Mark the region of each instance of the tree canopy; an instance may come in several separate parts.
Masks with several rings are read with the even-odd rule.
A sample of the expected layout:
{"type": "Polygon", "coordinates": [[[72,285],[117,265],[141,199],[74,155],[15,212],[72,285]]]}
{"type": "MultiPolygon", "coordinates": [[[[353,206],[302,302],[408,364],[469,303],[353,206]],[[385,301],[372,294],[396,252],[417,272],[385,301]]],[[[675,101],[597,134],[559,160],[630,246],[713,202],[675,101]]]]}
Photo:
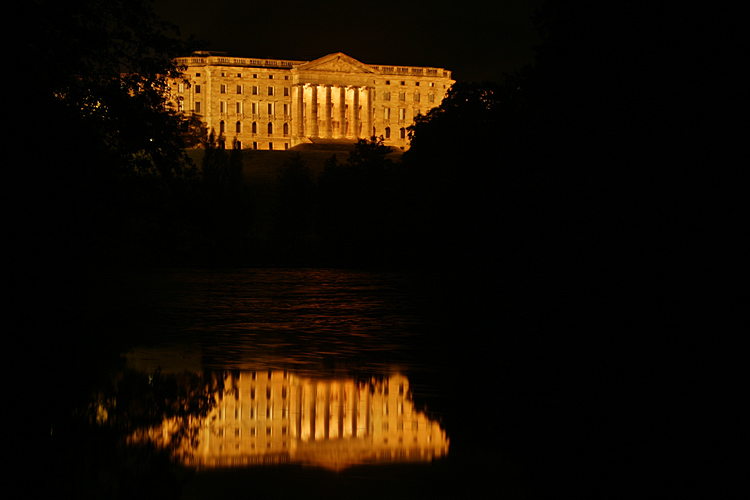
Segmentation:
{"type": "Polygon", "coordinates": [[[21,97],[28,108],[21,115],[22,143],[30,153],[28,164],[13,171],[24,211],[19,211],[19,227],[35,229],[18,240],[35,249],[33,255],[54,244],[65,256],[81,259],[89,252],[99,253],[105,247],[120,249],[164,244],[165,235],[181,224],[166,220],[175,217],[180,187],[194,171],[186,156],[181,131],[181,116],[167,105],[170,91],[169,79],[180,75],[173,58],[189,52],[196,42],[181,38],[178,28],[159,19],[154,13],[150,0],[74,0],[63,2],[51,0],[33,0],[24,10],[21,33],[23,46],[21,70],[25,77],[21,97]],[[156,228],[168,225],[168,232],[156,228]]]}
{"type": "Polygon", "coordinates": [[[178,133],[179,116],[166,106],[170,90],[167,79],[180,76],[173,59],[188,52],[194,42],[182,40],[178,28],[157,18],[149,0],[124,1],[76,0],[65,2],[34,0],[29,7],[33,28],[26,31],[28,52],[23,57],[36,68],[40,69],[29,82],[35,99],[30,102],[53,128],[54,133],[42,141],[52,150],[75,151],[77,165],[88,161],[97,164],[96,169],[118,170],[119,174],[156,175],[167,178],[179,173],[182,162],[182,142],[178,133]]]}

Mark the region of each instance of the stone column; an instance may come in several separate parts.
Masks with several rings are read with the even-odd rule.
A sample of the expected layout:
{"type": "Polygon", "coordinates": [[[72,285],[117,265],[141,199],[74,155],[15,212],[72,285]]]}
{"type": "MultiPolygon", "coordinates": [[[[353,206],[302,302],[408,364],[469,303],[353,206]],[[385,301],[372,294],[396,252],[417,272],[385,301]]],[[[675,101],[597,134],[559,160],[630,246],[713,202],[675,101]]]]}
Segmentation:
{"type": "Polygon", "coordinates": [[[332,95],[331,97],[332,85],[325,85],[324,102],[324,138],[332,138],[332,95]]]}
{"type": "Polygon", "coordinates": [[[373,90],[371,87],[366,87],[365,94],[365,123],[363,129],[363,134],[362,134],[364,138],[370,138],[373,134],[372,128],[373,126],[372,94],[373,90]]]}
{"type": "Polygon", "coordinates": [[[344,86],[339,87],[340,91],[340,98],[339,121],[339,138],[346,138],[346,87],[344,86]]]}
{"type": "Polygon", "coordinates": [[[352,121],[352,134],[351,134],[354,139],[359,138],[360,119],[359,106],[359,95],[360,91],[359,87],[353,87],[352,113],[349,115],[353,118],[352,121]]]}
{"type": "Polygon", "coordinates": [[[295,96],[295,101],[294,120],[295,130],[293,135],[298,138],[304,137],[305,130],[303,114],[304,106],[304,84],[299,84],[294,87],[296,93],[295,96]]]}
{"type": "Polygon", "coordinates": [[[311,84],[312,95],[311,95],[310,118],[310,137],[318,138],[319,134],[318,113],[318,105],[317,84],[311,84]]]}

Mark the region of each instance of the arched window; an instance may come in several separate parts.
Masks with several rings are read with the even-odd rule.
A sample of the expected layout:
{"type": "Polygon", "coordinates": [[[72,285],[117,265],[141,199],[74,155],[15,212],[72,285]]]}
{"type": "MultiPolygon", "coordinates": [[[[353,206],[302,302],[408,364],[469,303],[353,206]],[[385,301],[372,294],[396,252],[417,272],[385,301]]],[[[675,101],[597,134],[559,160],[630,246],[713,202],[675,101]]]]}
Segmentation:
{"type": "Polygon", "coordinates": [[[268,124],[268,135],[272,135],[273,133],[273,125],[270,121],[268,124]]]}
{"type": "Polygon", "coordinates": [[[253,134],[257,134],[257,122],[253,122],[251,127],[251,131],[253,134]]]}
{"type": "Polygon", "coordinates": [[[390,127],[386,127],[385,130],[385,138],[388,139],[390,138],[390,127]]]}
{"type": "Polygon", "coordinates": [[[241,133],[241,123],[242,122],[238,121],[236,123],[236,132],[237,134],[241,133]]]}
{"type": "Polygon", "coordinates": [[[283,134],[284,136],[288,136],[289,134],[289,125],[288,123],[284,123],[283,126],[283,134]]]}
{"type": "Polygon", "coordinates": [[[225,123],[222,119],[222,121],[220,121],[220,134],[226,133],[225,132],[225,123]]]}

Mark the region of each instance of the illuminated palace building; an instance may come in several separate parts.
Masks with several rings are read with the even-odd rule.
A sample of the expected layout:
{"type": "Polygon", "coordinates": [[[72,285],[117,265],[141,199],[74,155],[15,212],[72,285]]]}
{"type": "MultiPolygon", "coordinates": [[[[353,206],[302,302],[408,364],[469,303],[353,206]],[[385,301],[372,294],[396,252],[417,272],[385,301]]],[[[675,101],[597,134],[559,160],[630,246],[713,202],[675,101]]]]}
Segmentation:
{"type": "Polygon", "coordinates": [[[197,115],[207,127],[235,147],[259,149],[287,149],[304,143],[344,140],[352,141],[373,136],[383,136],[385,144],[403,149],[408,147],[407,129],[418,114],[425,114],[440,103],[453,82],[450,71],[441,68],[369,65],[341,53],[331,54],[313,61],[241,58],[198,51],[190,57],[177,59],[177,63],[184,68],[184,79],[172,81],[172,100],[180,111],[197,115]]]}

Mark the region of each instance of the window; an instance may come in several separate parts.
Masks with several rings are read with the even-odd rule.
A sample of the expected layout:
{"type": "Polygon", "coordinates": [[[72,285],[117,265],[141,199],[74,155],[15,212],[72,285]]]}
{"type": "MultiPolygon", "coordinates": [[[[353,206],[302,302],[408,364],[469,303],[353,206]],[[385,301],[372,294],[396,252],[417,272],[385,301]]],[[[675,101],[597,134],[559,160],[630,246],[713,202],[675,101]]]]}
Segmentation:
{"type": "Polygon", "coordinates": [[[386,85],[390,85],[390,81],[388,79],[385,83],[386,85]]]}
{"type": "Polygon", "coordinates": [[[274,76],[273,74],[269,74],[268,78],[271,79],[275,78],[274,77],[274,76]]]}
{"type": "MultiPolygon", "coordinates": [[[[284,123],[283,126],[283,134],[284,136],[288,136],[289,134],[289,127],[288,123],[284,123]]],[[[285,389],[284,387],[284,392],[282,393],[282,397],[285,397],[285,389]]]]}
{"type": "Polygon", "coordinates": [[[268,125],[267,129],[268,133],[269,136],[273,134],[273,124],[269,122],[268,125]]]}
{"type": "Polygon", "coordinates": [[[289,88],[290,87],[284,87],[283,95],[285,96],[289,96],[290,95],[289,88]]]}
{"type": "Polygon", "coordinates": [[[285,104],[287,103],[283,104],[283,111],[284,115],[289,115],[289,104],[285,104]]]}
{"type": "Polygon", "coordinates": [[[402,102],[406,101],[406,94],[405,92],[401,92],[400,94],[399,92],[399,101],[403,101],[402,102]]]}
{"type": "Polygon", "coordinates": [[[222,121],[220,121],[220,132],[222,135],[225,131],[225,123],[222,119],[222,121]]]}
{"type": "Polygon", "coordinates": [[[201,74],[199,71],[197,74],[196,72],[196,77],[200,77],[201,75],[201,74]]]}
{"type": "Polygon", "coordinates": [[[400,83],[403,87],[405,85],[405,81],[401,81],[400,83]]]}
{"type": "Polygon", "coordinates": [[[399,108],[399,120],[405,120],[405,115],[406,109],[404,108],[399,108]]]}
{"type": "Polygon", "coordinates": [[[242,122],[238,121],[236,123],[236,133],[239,134],[241,133],[241,123],[242,122]]]}
{"type": "Polygon", "coordinates": [[[418,92],[414,94],[414,102],[420,102],[420,95],[418,92]]]}
{"type": "Polygon", "coordinates": [[[390,118],[390,108],[386,108],[388,107],[384,108],[384,120],[389,120],[390,118]]]}
{"type": "Polygon", "coordinates": [[[199,84],[198,83],[195,87],[196,90],[194,91],[198,94],[201,93],[201,85],[199,84]]]}
{"type": "Polygon", "coordinates": [[[251,110],[252,114],[258,114],[258,105],[256,102],[252,102],[254,103],[251,103],[251,110]]]}
{"type": "Polygon", "coordinates": [[[242,76],[241,72],[240,74],[239,72],[237,75],[238,78],[241,78],[242,76]]]}
{"type": "Polygon", "coordinates": [[[390,92],[384,92],[383,95],[383,100],[386,101],[390,101],[390,92]]]}
{"type": "Polygon", "coordinates": [[[430,103],[434,103],[435,101],[435,95],[433,94],[429,94],[428,96],[428,100],[430,103]]]}
{"type": "Polygon", "coordinates": [[[269,142],[269,150],[273,150],[273,143],[271,142],[269,142]]]}
{"type": "Polygon", "coordinates": [[[273,96],[274,94],[274,87],[270,86],[268,88],[268,96],[273,96]]]}
{"type": "Polygon", "coordinates": [[[257,74],[253,74],[253,78],[256,79],[258,78],[258,75],[257,74]]]}
{"type": "Polygon", "coordinates": [[[415,81],[415,86],[419,86],[420,84],[421,83],[417,81],[416,83],[415,81]]]}
{"type": "Polygon", "coordinates": [[[405,139],[406,135],[406,131],[404,127],[400,128],[400,137],[401,139],[405,139]]]}
{"type": "Polygon", "coordinates": [[[237,102],[236,105],[236,112],[237,114],[241,114],[242,112],[242,102],[237,102]]]}
{"type": "Polygon", "coordinates": [[[252,86],[252,95],[258,95],[258,86],[252,86]]]}
{"type": "Polygon", "coordinates": [[[236,88],[236,93],[238,94],[242,94],[242,89],[243,91],[242,85],[237,85],[236,88]]]}
{"type": "MultiPolygon", "coordinates": [[[[253,122],[251,126],[251,131],[253,134],[257,134],[257,122],[253,122]]],[[[257,147],[254,147],[254,149],[257,149],[257,147]]]]}
{"type": "Polygon", "coordinates": [[[434,82],[430,82],[429,86],[432,87],[434,87],[434,82]]]}
{"type": "Polygon", "coordinates": [[[385,138],[388,139],[390,138],[390,127],[386,127],[385,130],[385,138]]]}
{"type": "Polygon", "coordinates": [[[268,103],[267,106],[268,115],[273,115],[274,113],[274,103],[268,103]]]}
{"type": "Polygon", "coordinates": [[[201,114],[201,102],[197,101],[195,103],[195,113],[201,114]]]}
{"type": "Polygon", "coordinates": [[[226,86],[225,84],[221,84],[220,87],[220,92],[221,94],[225,94],[226,92],[226,86]]]}
{"type": "Polygon", "coordinates": [[[227,111],[226,102],[224,101],[220,101],[220,113],[226,113],[227,111]]]}

